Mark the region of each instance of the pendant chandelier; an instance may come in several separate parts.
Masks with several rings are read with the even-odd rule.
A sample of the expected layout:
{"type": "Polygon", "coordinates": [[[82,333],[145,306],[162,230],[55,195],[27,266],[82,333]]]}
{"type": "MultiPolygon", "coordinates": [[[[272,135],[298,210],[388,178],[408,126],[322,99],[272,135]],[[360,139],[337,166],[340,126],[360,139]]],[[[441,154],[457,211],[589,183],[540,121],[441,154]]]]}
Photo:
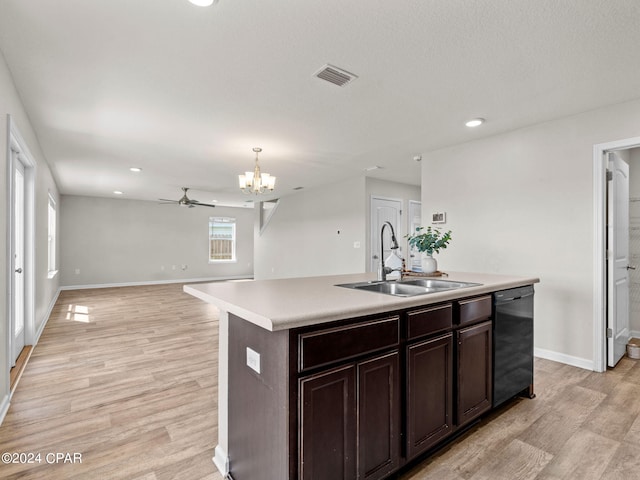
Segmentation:
{"type": "Polygon", "coordinates": [[[250,194],[260,194],[264,193],[268,190],[273,191],[275,187],[276,177],[266,173],[261,173],[259,165],[258,155],[262,150],[261,148],[257,147],[252,149],[256,153],[254,171],[250,173],[250,171],[238,176],[240,189],[245,193],[250,194]]]}

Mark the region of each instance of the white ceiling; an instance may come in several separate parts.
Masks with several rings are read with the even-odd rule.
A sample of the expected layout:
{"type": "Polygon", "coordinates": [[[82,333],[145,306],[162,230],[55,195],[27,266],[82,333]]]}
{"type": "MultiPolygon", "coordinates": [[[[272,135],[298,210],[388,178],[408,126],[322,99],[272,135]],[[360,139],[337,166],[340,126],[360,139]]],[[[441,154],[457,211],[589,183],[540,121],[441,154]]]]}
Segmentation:
{"type": "Polygon", "coordinates": [[[421,167],[413,158],[420,153],[568,115],[640,97],[640,0],[385,0],[221,0],[214,7],[198,8],[183,0],[0,0],[0,46],[62,194],[111,196],[116,188],[132,199],[180,198],[180,186],[193,187],[193,197],[203,202],[239,202],[247,199],[237,190],[237,174],[252,169],[255,145],[264,148],[259,160],[263,170],[279,177],[273,197],[289,194],[298,186],[307,188],[365,174],[364,168],[375,165],[384,167],[367,175],[419,185],[421,167]],[[360,77],[342,89],[312,76],[326,63],[348,70],[360,77]],[[465,120],[484,116],[488,122],[475,130],[464,126],[465,120]],[[140,174],[129,172],[131,165],[143,168],[140,174]]]}

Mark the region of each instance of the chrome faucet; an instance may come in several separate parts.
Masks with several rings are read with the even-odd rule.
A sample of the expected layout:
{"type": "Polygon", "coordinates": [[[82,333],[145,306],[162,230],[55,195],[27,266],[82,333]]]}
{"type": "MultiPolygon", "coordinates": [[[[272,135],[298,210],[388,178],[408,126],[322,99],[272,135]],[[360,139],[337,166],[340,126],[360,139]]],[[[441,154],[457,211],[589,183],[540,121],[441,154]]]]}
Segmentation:
{"type": "Polygon", "coordinates": [[[384,261],[384,231],[387,226],[391,229],[391,239],[393,243],[390,250],[395,250],[399,248],[395,235],[394,229],[392,225],[389,221],[385,221],[381,228],[380,249],[381,247],[380,256],[380,269],[378,275],[378,280],[385,281],[387,274],[392,272],[393,270],[385,266],[384,261]]]}

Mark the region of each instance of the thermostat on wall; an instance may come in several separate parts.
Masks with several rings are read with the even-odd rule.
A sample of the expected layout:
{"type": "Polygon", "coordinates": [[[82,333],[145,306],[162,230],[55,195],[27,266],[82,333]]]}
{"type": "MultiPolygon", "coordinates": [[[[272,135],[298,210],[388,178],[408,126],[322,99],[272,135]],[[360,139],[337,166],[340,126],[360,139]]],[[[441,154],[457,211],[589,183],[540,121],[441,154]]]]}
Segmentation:
{"type": "Polygon", "coordinates": [[[441,212],[437,213],[433,213],[432,216],[432,223],[435,224],[442,224],[446,223],[446,212],[441,212]]]}

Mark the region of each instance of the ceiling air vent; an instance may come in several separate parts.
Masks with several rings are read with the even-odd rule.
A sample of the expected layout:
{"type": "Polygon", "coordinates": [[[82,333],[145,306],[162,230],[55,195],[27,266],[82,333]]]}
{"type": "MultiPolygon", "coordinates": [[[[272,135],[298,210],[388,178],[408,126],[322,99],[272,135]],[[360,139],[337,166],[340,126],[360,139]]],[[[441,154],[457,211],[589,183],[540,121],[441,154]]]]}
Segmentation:
{"type": "Polygon", "coordinates": [[[331,65],[327,64],[314,74],[314,76],[333,84],[341,87],[349,83],[359,77],[353,74],[341,69],[331,65]]]}

